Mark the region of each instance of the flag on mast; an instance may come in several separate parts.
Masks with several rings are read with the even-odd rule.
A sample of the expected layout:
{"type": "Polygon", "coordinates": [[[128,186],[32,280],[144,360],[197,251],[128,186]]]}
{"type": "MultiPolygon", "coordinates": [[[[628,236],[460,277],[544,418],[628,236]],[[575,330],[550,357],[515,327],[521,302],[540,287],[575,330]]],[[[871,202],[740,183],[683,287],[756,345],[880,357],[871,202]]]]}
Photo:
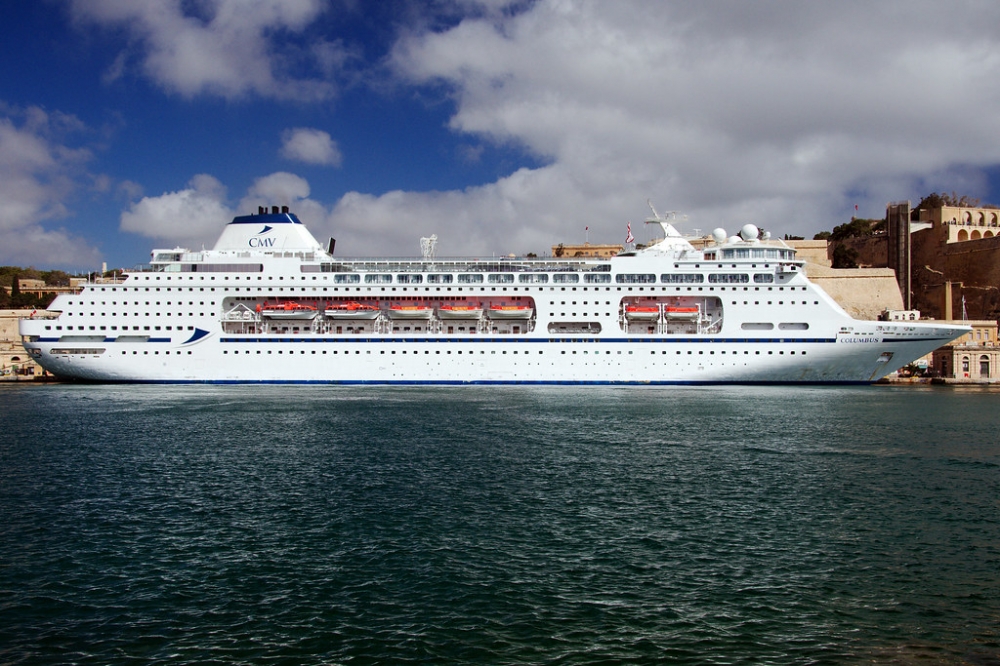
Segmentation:
{"type": "Polygon", "coordinates": [[[634,237],[631,231],[631,226],[630,221],[627,225],[627,233],[626,244],[629,244],[634,242],[634,237]]]}

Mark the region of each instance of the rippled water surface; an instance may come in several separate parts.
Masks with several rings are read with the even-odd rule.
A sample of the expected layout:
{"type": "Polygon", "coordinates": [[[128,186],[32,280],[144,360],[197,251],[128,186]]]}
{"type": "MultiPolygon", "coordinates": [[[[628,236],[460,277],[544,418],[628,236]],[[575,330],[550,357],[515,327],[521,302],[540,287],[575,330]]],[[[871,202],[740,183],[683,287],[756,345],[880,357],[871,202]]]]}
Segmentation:
{"type": "Polygon", "coordinates": [[[1000,391],[941,388],[577,388],[561,387],[389,388],[0,385],[0,664],[14,663],[561,663],[895,663],[1000,665],[1000,391]]]}

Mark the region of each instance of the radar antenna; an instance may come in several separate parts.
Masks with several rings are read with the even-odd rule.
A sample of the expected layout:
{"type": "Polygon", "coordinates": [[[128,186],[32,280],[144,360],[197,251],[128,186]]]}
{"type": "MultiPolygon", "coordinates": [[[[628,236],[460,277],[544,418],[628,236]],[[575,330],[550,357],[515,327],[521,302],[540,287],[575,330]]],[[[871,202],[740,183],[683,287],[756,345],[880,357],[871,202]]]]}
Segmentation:
{"type": "Polygon", "coordinates": [[[645,224],[660,224],[667,223],[678,220],[685,221],[689,218],[685,215],[680,214],[676,211],[669,211],[662,215],[657,211],[649,199],[647,199],[647,204],[652,212],[653,216],[645,220],[645,224]]]}
{"type": "Polygon", "coordinates": [[[420,244],[422,256],[425,261],[429,261],[435,258],[437,242],[438,238],[435,233],[428,237],[422,237],[420,240],[420,244]]]}
{"type": "Polygon", "coordinates": [[[656,210],[651,201],[647,199],[647,203],[653,214],[653,217],[645,219],[645,224],[659,224],[663,230],[665,237],[675,236],[680,237],[680,235],[670,222],[678,220],[687,221],[687,215],[681,215],[675,211],[670,211],[662,215],[656,210]]]}

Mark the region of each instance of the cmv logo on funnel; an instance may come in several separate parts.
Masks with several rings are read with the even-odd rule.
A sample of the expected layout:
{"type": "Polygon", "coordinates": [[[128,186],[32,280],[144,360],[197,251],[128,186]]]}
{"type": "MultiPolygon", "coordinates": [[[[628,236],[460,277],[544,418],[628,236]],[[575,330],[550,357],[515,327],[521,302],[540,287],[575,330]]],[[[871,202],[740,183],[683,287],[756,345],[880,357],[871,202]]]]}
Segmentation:
{"type": "Polygon", "coordinates": [[[248,243],[250,247],[257,248],[268,248],[273,247],[275,240],[273,237],[263,237],[272,231],[273,227],[268,225],[264,225],[262,230],[249,239],[248,243]]]}

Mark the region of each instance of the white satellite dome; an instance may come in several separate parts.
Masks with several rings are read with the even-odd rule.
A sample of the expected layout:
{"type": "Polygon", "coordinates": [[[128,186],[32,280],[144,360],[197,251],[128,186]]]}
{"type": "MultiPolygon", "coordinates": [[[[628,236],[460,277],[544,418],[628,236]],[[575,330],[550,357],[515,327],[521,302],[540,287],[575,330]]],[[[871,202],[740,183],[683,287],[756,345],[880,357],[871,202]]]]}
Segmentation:
{"type": "Polygon", "coordinates": [[[721,244],[726,240],[727,236],[727,232],[722,228],[717,228],[712,231],[711,236],[714,242],[721,244]]]}
{"type": "Polygon", "coordinates": [[[759,235],[759,230],[755,225],[751,224],[745,224],[742,228],[739,234],[741,238],[745,241],[749,241],[757,239],[759,235]]]}

